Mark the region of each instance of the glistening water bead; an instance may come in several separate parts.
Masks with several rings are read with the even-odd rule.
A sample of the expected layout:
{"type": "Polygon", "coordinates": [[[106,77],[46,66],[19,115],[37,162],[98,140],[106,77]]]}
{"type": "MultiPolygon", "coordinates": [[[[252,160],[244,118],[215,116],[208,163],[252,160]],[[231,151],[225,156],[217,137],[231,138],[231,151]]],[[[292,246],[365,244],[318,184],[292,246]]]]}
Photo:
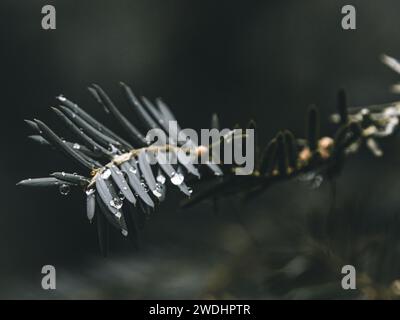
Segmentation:
{"type": "Polygon", "coordinates": [[[123,200],[122,202],[120,198],[112,198],[114,199],[110,200],[110,205],[116,209],[118,210],[122,208],[123,204],[123,200]]]}
{"type": "Polygon", "coordinates": [[[70,186],[67,184],[61,184],[59,188],[59,190],[60,194],[65,196],[69,194],[70,190],[70,186]]]}
{"type": "MultiPolygon", "coordinates": [[[[118,195],[121,201],[123,201],[125,198],[125,196],[123,192],[121,190],[120,192],[119,190],[118,195]]],[[[127,190],[126,186],[125,188],[124,186],[124,190],[127,190]]]]}
{"type": "Polygon", "coordinates": [[[108,169],[104,171],[101,176],[103,179],[108,179],[111,175],[111,171],[108,169]]]}
{"type": "Polygon", "coordinates": [[[175,185],[179,185],[183,183],[184,179],[184,178],[183,174],[176,172],[174,172],[171,176],[171,182],[175,185]]]}
{"type": "Polygon", "coordinates": [[[162,197],[163,193],[162,195],[162,186],[159,182],[158,184],[157,182],[155,190],[153,190],[153,194],[158,198],[162,197]]]}
{"type": "Polygon", "coordinates": [[[161,184],[165,184],[166,180],[165,176],[161,174],[158,174],[156,178],[157,182],[159,182],[161,184]]]}

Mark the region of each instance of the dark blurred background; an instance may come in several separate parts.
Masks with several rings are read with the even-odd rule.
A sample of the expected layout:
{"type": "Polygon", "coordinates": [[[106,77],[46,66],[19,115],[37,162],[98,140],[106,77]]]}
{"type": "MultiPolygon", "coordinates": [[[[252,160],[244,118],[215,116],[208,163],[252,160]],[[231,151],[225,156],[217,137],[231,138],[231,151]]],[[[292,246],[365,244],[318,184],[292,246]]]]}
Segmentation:
{"type": "MultiPolygon", "coordinates": [[[[399,23],[400,2],[396,0],[372,1],[351,0],[357,11],[357,30],[344,31],[341,27],[341,8],[349,1],[289,1],[191,1],[169,0],[26,1],[2,0],[0,5],[1,63],[1,130],[3,148],[1,154],[0,275],[0,298],[106,298],[205,297],[203,285],[237,253],[237,247],[264,233],[272,233],[266,220],[272,211],[286,216],[327,210],[328,187],[310,191],[293,182],[270,191],[238,213],[234,201],[221,202],[219,214],[212,213],[212,205],[205,203],[188,210],[179,210],[177,203],[181,196],[171,190],[167,200],[149,221],[143,235],[142,251],[135,252],[118,237],[114,238],[111,258],[102,259],[98,251],[95,227],[86,222],[84,196],[77,191],[63,197],[55,190],[19,189],[14,184],[23,178],[44,176],[53,171],[77,171],[62,156],[32,143],[25,138],[30,133],[22,119],[40,118],[62,135],[64,130],[50,109],[56,103],[55,96],[62,93],[116,130],[115,125],[89,96],[86,87],[93,82],[101,84],[125,113],[135,120],[121,94],[118,81],[128,82],[137,94],[153,98],[161,96],[169,103],[183,127],[208,128],[212,112],[217,112],[224,127],[232,127],[237,122],[244,126],[251,117],[257,121],[261,140],[267,141],[281,128],[291,128],[298,136],[304,133],[304,115],[309,104],[314,103],[321,107],[323,134],[333,134],[327,116],[334,110],[336,93],[339,88],[346,88],[352,105],[363,105],[387,102],[398,99],[388,88],[400,78],[380,63],[379,57],[383,52],[400,58],[399,23]],[[40,290],[41,266],[51,264],[57,268],[59,283],[55,293],[40,290]],[[57,29],[52,31],[41,30],[41,9],[46,3],[55,5],[57,12],[57,29]],[[140,286],[147,287],[147,292],[139,290],[140,286]]],[[[394,218],[398,212],[399,162],[398,142],[383,145],[387,157],[375,161],[367,152],[352,158],[339,181],[337,207],[351,212],[360,202],[375,227],[385,217],[394,218]]],[[[253,286],[244,289],[233,297],[271,297],[267,294],[258,295],[253,286]]],[[[270,249],[279,247],[282,243],[262,243],[270,249]]]]}

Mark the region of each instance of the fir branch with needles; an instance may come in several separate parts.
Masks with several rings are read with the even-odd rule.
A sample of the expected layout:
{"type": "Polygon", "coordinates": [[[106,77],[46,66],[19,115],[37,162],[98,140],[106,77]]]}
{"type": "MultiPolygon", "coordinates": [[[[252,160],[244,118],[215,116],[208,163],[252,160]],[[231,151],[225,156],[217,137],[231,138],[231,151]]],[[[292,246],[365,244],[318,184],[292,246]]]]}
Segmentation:
{"type": "MultiPolygon", "coordinates": [[[[36,133],[30,138],[42,145],[49,146],[63,153],[82,168],[83,175],[60,172],[53,173],[48,177],[22,180],[17,185],[36,187],[58,187],[63,194],[71,187],[81,187],[87,194],[87,216],[90,221],[95,220],[98,231],[99,244],[103,255],[107,255],[109,226],[113,226],[136,244],[138,227],[136,207],[145,214],[151,212],[159,202],[165,199],[167,179],[183,193],[187,196],[191,195],[192,191],[185,181],[188,175],[200,178],[200,173],[197,167],[178,158],[178,164],[174,166],[162,160],[169,154],[191,151],[196,157],[207,151],[204,146],[198,146],[192,141],[188,150],[177,141],[172,145],[153,146],[145,137],[119,110],[110,98],[99,85],[94,84],[88,89],[96,102],[109,112],[129,136],[130,143],[102,124],[77,105],[63,96],[57,96],[60,106],[52,109],[75,138],[76,142],[64,141],[53,130],[40,120],[26,120],[27,125],[36,133]],[[150,156],[156,159],[156,165],[151,165],[150,156]]],[[[148,129],[158,129],[168,131],[167,125],[169,121],[176,121],[175,117],[167,105],[158,98],[155,105],[146,98],[137,99],[130,88],[122,82],[121,87],[129,104],[146,125],[148,129]]],[[[224,173],[219,166],[210,163],[206,165],[213,175],[220,176],[224,173]]]]}
{"type": "MultiPolygon", "coordinates": [[[[170,137],[172,143],[156,147],[146,140],[146,135],[134,126],[99,85],[94,84],[89,87],[89,92],[97,103],[113,117],[126,134],[126,139],[111,130],[90,115],[75,103],[63,96],[58,96],[59,107],[51,108],[74,137],[71,141],[65,141],[41,120],[25,120],[34,134],[30,136],[33,141],[61,152],[82,168],[81,175],[63,172],[53,172],[49,177],[21,180],[18,185],[32,187],[56,187],[65,193],[72,187],[79,187],[86,193],[87,218],[96,223],[100,248],[103,255],[107,255],[110,225],[137,244],[140,218],[154,210],[158,203],[165,199],[167,179],[189,198],[182,203],[185,208],[207,199],[214,200],[232,194],[243,194],[246,201],[252,199],[277,182],[297,177],[312,183],[322,174],[332,180],[339,174],[347,156],[358,151],[364,145],[376,156],[383,156],[377,140],[393,135],[398,128],[400,113],[400,101],[363,107],[349,107],[345,91],[339,91],[337,101],[337,112],[331,116],[331,121],[337,125],[336,131],[330,136],[320,136],[320,122],[318,108],[311,105],[307,112],[304,137],[297,137],[288,128],[279,132],[263,147],[256,138],[255,155],[256,170],[250,175],[244,176],[234,174],[241,166],[225,164],[221,166],[209,161],[202,166],[212,174],[203,179],[209,182],[204,190],[193,192],[186,182],[193,178],[201,178],[200,167],[179,159],[175,166],[162,161],[163,157],[189,151],[200,157],[217,145],[203,146],[189,140],[190,149],[186,150],[180,134],[181,130],[177,127],[177,141],[170,137]],[[156,164],[151,164],[150,157],[156,158],[156,164]]],[[[171,110],[163,100],[157,99],[153,102],[145,97],[137,98],[129,86],[120,82],[121,89],[128,103],[147,129],[158,129],[168,132],[168,122],[177,120],[171,110]]],[[[383,56],[383,62],[399,73],[400,65],[394,58],[383,56]]],[[[219,118],[214,114],[211,120],[211,128],[219,129],[219,118]]],[[[247,127],[257,131],[255,122],[251,121],[247,127]]],[[[231,130],[219,143],[231,139],[231,130]]]]}

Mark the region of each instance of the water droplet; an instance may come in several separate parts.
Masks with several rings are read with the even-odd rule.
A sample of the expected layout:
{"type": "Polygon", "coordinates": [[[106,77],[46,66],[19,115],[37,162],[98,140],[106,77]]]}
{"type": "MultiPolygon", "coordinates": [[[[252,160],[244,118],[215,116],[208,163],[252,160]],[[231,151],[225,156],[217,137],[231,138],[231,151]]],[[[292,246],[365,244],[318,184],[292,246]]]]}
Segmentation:
{"type": "Polygon", "coordinates": [[[111,173],[112,172],[108,169],[104,171],[101,175],[102,179],[108,179],[110,177],[111,173]]]}
{"type": "Polygon", "coordinates": [[[145,180],[141,179],[141,184],[145,191],[148,192],[149,190],[148,186],[147,185],[144,181],[145,180]]]}
{"type": "Polygon", "coordinates": [[[119,211],[115,213],[115,215],[117,219],[121,219],[122,216],[121,211],[120,213],[119,211]]]}
{"type": "Polygon", "coordinates": [[[162,186],[160,184],[156,184],[156,188],[152,191],[154,195],[158,198],[162,197],[162,186]]]}
{"type": "Polygon", "coordinates": [[[297,179],[300,181],[304,182],[308,182],[313,180],[315,178],[316,174],[315,172],[309,172],[299,175],[297,179]]]}
{"type": "Polygon", "coordinates": [[[320,175],[316,175],[312,182],[311,183],[311,187],[312,189],[316,189],[320,187],[323,181],[323,177],[320,175]]]}
{"type": "Polygon", "coordinates": [[[73,145],[73,149],[80,150],[81,148],[81,147],[78,143],[74,143],[73,145]]]}
{"type": "Polygon", "coordinates": [[[123,204],[123,203],[120,198],[116,198],[116,197],[111,200],[110,201],[110,205],[114,208],[118,210],[122,208],[123,204]]]}
{"type": "Polygon", "coordinates": [[[110,152],[114,154],[118,153],[119,149],[117,148],[112,144],[110,144],[109,147],[110,152]]]}
{"type": "Polygon", "coordinates": [[[128,231],[124,229],[121,230],[122,235],[127,236],[128,235],[128,231]]]}
{"type": "Polygon", "coordinates": [[[87,196],[89,196],[95,193],[95,189],[87,189],[89,190],[85,190],[87,191],[85,192],[87,196]]]}
{"type": "Polygon", "coordinates": [[[166,180],[165,176],[161,174],[159,174],[159,176],[158,174],[156,178],[157,182],[159,182],[161,184],[165,184],[166,180]]]}
{"type": "Polygon", "coordinates": [[[131,173],[136,174],[137,170],[136,168],[132,167],[130,167],[129,170],[131,173]]]}
{"type": "Polygon", "coordinates": [[[190,187],[188,187],[188,193],[191,194],[193,193],[193,189],[190,187]]]}
{"type": "Polygon", "coordinates": [[[305,182],[310,188],[315,189],[319,188],[321,185],[324,179],[323,179],[322,175],[318,174],[315,172],[309,172],[299,175],[297,179],[302,182],[305,182]]]}
{"type": "Polygon", "coordinates": [[[70,191],[70,186],[67,184],[61,184],[59,188],[60,193],[65,196],[66,195],[68,195],[70,191]]]}
{"type": "Polygon", "coordinates": [[[121,191],[119,191],[118,195],[121,201],[123,201],[125,198],[125,196],[123,192],[121,191]]]}
{"type": "Polygon", "coordinates": [[[184,178],[183,174],[175,172],[171,175],[171,182],[175,185],[179,185],[183,183],[184,179],[184,178]]]}

